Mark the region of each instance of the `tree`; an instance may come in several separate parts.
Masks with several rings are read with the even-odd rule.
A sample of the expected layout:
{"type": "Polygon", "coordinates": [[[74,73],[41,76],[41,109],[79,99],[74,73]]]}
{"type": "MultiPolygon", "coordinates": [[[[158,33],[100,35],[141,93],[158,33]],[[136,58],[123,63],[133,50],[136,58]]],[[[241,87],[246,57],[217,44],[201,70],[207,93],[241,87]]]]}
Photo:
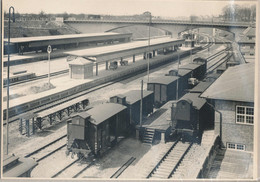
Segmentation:
{"type": "Polygon", "coordinates": [[[65,20],[69,18],[69,16],[67,12],[64,12],[62,15],[63,19],[65,20]]]}
{"type": "Polygon", "coordinates": [[[256,10],[256,6],[254,5],[250,7],[249,7],[245,5],[241,6],[236,4],[232,4],[225,6],[222,10],[222,18],[223,16],[224,20],[233,21],[246,21],[255,20],[256,10]]]}
{"type": "Polygon", "coordinates": [[[39,18],[42,19],[47,17],[44,11],[42,9],[39,14],[39,18]]]}

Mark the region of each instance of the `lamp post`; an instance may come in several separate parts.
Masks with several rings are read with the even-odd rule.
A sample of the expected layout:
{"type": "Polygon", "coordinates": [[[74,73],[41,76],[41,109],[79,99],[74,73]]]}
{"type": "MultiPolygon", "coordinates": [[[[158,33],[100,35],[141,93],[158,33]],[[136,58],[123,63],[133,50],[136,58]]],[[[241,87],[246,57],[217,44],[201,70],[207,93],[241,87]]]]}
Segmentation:
{"type": "Polygon", "coordinates": [[[48,74],[48,84],[50,90],[50,54],[52,51],[52,49],[50,45],[49,44],[47,48],[48,56],[49,67],[48,74]]]}
{"type": "Polygon", "coordinates": [[[10,21],[11,17],[11,9],[13,12],[13,22],[15,22],[14,9],[14,8],[12,5],[9,9],[9,13],[8,30],[8,54],[7,71],[7,101],[6,118],[6,132],[7,130],[6,137],[6,155],[8,155],[9,135],[8,137],[9,133],[9,82],[10,66],[10,27],[11,19],[10,21]]]}
{"type": "Polygon", "coordinates": [[[151,17],[151,15],[152,17],[151,12],[147,12],[148,15],[149,13],[149,19],[148,34],[148,64],[147,69],[148,81],[149,83],[149,71],[150,67],[149,69],[150,65],[150,31],[151,17]]]}
{"type": "MultiPolygon", "coordinates": [[[[176,90],[176,100],[178,100],[178,91],[179,87],[178,89],[179,79],[177,79],[176,90]]],[[[177,77],[178,75],[179,69],[180,59],[180,55],[178,52],[178,62],[177,73],[177,77]]]]}

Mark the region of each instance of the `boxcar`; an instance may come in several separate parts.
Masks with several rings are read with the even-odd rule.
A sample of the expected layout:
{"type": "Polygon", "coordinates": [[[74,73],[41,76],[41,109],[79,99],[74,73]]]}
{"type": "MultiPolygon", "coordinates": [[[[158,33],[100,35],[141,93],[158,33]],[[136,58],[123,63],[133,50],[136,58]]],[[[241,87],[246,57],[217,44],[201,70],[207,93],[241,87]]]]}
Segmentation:
{"type": "MultiPolygon", "coordinates": [[[[130,123],[134,126],[140,123],[140,109],[141,95],[141,91],[139,90],[132,90],[126,93],[111,97],[110,100],[110,102],[122,104],[126,106],[127,106],[127,110],[128,116],[130,120],[130,123]]],[[[154,95],[152,91],[145,91],[144,89],[143,93],[143,97],[142,106],[143,117],[147,116],[153,112],[154,99],[154,95]]]]}
{"type": "Polygon", "coordinates": [[[4,155],[3,162],[3,177],[30,177],[32,169],[37,165],[37,162],[30,158],[21,158],[17,157],[14,155],[4,155]]]}
{"type": "Polygon", "coordinates": [[[90,154],[98,155],[102,155],[107,149],[117,143],[119,136],[125,136],[129,127],[129,119],[125,116],[127,116],[127,107],[120,104],[112,103],[105,103],[97,106],[85,112],[78,113],[72,116],[67,126],[68,134],[67,155],[72,151],[72,155],[77,154],[79,158],[86,157],[90,154]]]}
{"type": "Polygon", "coordinates": [[[214,82],[215,80],[219,78],[221,74],[216,73],[212,73],[208,75],[202,80],[205,81],[214,82]]]}
{"type": "Polygon", "coordinates": [[[188,82],[189,78],[193,77],[192,76],[192,70],[180,69],[178,70],[170,70],[168,75],[167,73],[167,76],[177,76],[179,77],[178,84],[178,98],[179,98],[185,94],[187,89],[191,88],[190,87],[189,83],[188,82]]]}
{"type": "Polygon", "coordinates": [[[195,136],[201,137],[202,133],[202,131],[208,128],[213,128],[214,126],[214,110],[207,104],[206,99],[202,98],[199,97],[200,93],[188,93],[183,96],[178,102],[174,103],[173,104],[171,110],[171,116],[173,129],[179,133],[184,134],[182,135],[193,136],[195,139],[195,136]]]}
{"type": "Polygon", "coordinates": [[[153,79],[151,79],[147,85],[147,90],[155,92],[154,93],[154,99],[155,107],[159,107],[163,104],[170,100],[172,100],[176,99],[177,79],[178,81],[179,77],[173,76],[163,76],[153,79]]]}
{"type": "MultiPolygon", "coordinates": [[[[183,65],[179,67],[179,70],[184,70],[182,69],[187,70],[191,70],[192,72],[192,77],[198,79],[199,81],[202,77],[201,70],[201,65],[192,63],[184,65],[183,65]]],[[[204,74],[203,75],[204,77],[204,74]]]]}
{"type": "Polygon", "coordinates": [[[200,70],[201,68],[200,72],[201,70],[201,75],[205,76],[204,75],[206,74],[207,70],[207,59],[199,57],[197,59],[196,57],[193,61],[193,63],[200,64],[201,66],[200,70]]]}
{"type": "Polygon", "coordinates": [[[190,93],[202,93],[214,82],[212,81],[202,81],[193,88],[188,92],[190,93]]]}

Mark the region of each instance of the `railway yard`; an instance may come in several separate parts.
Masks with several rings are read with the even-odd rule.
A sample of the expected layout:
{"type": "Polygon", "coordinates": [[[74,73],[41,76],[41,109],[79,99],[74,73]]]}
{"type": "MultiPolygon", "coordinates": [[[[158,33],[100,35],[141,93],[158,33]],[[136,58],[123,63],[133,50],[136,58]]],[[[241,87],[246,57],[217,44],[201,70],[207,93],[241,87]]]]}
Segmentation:
{"type": "MultiPolygon", "coordinates": [[[[168,37],[152,39],[150,47],[147,47],[147,40],[137,41],[128,41],[128,35],[117,35],[125,38],[124,41],[114,43],[104,37],[104,44],[87,46],[68,48],[64,50],[58,50],[60,56],[52,57],[50,62],[45,57],[39,60],[41,53],[29,52],[22,55],[14,54],[9,58],[14,61],[10,69],[14,76],[10,83],[9,109],[6,113],[7,91],[6,82],[3,91],[4,135],[3,145],[5,151],[6,141],[6,117],[9,118],[8,127],[9,153],[13,154],[21,159],[33,159],[37,164],[30,169],[27,177],[36,178],[91,178],[108,179],[112,178],[125,179],[188,179],[205,178],[232,179],[237,177],[249,179],[253,178],[253,163],[252,142],[235,139],[231,141],[225,121],[230,124],[223,105],[218,107],[221,92],[217,89],[213,92],[209,92],[214,86],[223,84],[222,79],[225,75],[233,77],[237,70],[243,69],[253,73],[254,63],[247,63],[233,54],[234,48],[231,41],[224,37],[195,32],[201,38],[196,37],[195,46],[190,43],[190,39],[183,35],[194,36],[188,32],[184,32],[179,40],[168,37]],[[48,84],[49,63],[50,65],[50,84],[48,84]],[[23,73],[34,73],[22,78],[23,73]],[[15,59],[24,60],[17,65],[15,59]],[[27,64],[24,57],[31,57],[27,64]]],[[[251,99],[241,106],[245,107],[248,127],[246,131],[251,131],[253,124],[249,117],[253,107],[251,99]]],[[[11,169],[4,169],[4,177],[22,177],[5,175],[11,169]]],[[[3,67],[3,74],[5,80],[7,76],[7,67],[3,67]]],[[[85,41],[94,41],[89,34],[85,41]]],[[[239,112],[236,116],[236,124],[242,121],[237,119],[239,112]]],[[[63,40],[61,37],[51,41],[63,40]]],[[[239,124],[241,131],[243,125],[239,124]]],[[[107,37],[102,34],[97,36],[107,37]]],[[[224,84],[233,84],[229,82],[224,84]]]]}

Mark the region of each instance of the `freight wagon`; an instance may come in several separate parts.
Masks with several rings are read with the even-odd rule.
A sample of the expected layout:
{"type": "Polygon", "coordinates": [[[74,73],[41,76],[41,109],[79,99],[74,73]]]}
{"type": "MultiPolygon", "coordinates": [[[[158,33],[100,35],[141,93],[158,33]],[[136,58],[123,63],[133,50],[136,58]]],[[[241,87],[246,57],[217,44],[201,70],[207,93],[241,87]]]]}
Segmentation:
{"type": "Polygon", "coordinates": [[[120,136],[125,136],[127,132],[130,125],[129,120],[127,117],[127,107],[120,104],[112,103],[106,103],[97,106],[91,109],[86,112],[77,113],[71,117],[67,124],[67,140],[68,138],[67,147],[67,155],[72,152],[72,156],[76,155],[80,158],[84,157],[85,158],[92,154],[96,156],[102,155],[109,148],[116,144],[118,141],[120,136]]]}
{"type": "Polygon", "coordinates": [[[172,76],[160,76],[162,77],[155,78],[150,80],[148,84],[147,82],[147,90],[153,91],[154,93],[154,101],[155,107],[159,107],[165,103],[170,100],[175,100],[176,98],[177,81],[179,78],[180,77],[172,76]]]}
{"type": "MultiPolygon", "coordinates": [[[[130,119],[130,123],[134,126],[140,123],[140,109],[141,95],[141,91],[139,90],[132,90],[126,93],[114,96],[110,98],[110,102],[114,103],[118,103],[126,106],[129,119],[130,119]]],[[[154,95],[152,91],[148,91],[144,90],[143,93],[142,105],[142,109],[143,117],[147,116],[153,112],[154,99],[154,95]]]]}

